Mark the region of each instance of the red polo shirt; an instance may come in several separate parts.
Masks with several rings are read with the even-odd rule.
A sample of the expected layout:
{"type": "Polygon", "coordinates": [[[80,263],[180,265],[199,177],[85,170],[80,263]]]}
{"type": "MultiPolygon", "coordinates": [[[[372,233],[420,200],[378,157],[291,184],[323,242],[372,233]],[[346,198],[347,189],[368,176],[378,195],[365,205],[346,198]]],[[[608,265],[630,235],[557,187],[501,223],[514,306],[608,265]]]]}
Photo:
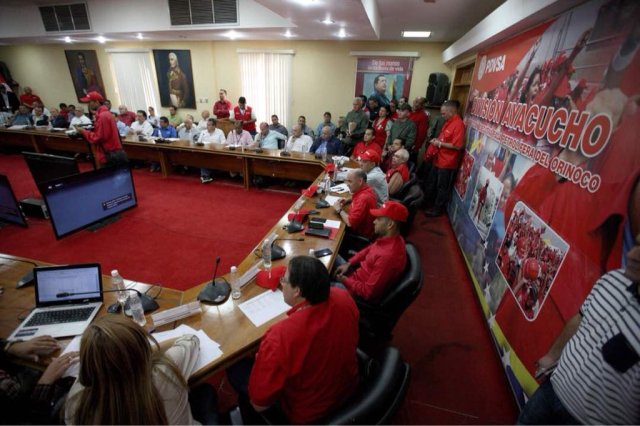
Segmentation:
{"type": "Polygon", "coordinates": [[[429,124],[429,117],[427,112],[423,110],[417,111],[411,111],[409,118],[416,124],[416,137],[415,142],[413,146],[413,151],[418,152],[423,144],[428,132],[429,124]]]}
{"type": "Polygon", "coordinates": [[[23,104],[27,105],[31,108],[32,104],[37,101],[42,103],[42,102],[39,96],[32,94],[23,94],[21,95],[20,96],[20,102],[23,104]]]}
{"type": "Polygon", "coordinates": [[[225,99],[224,101],[217,100],[214,104],[213,109],[213,113],[218,119],[223,118],[230,118],[230,112],[232,109],[232,105],[229,100],[225,99]]]}
{"type": "Polygon", "coordinates": [[[364,140],[357,143],[354,148],[352,153],[352,157],[356,159],[361,155],[367,150],[377,151],[381,158],[382,154],[382,148],[372,139],[367,144],[364,140]]]}
{"type": "Polygon", "coordinates": [[[97,155],[99,163],[105,163],[105,157],[104,152],[118,151],[122,149],[120,138],[114,117],[105,105],[101,105],[96,112],[96,117],[93,132],[86,129],[82,130],[82,134],[87,141],[97,146],[97,155]]]}
{"type": "Polygon", "coordinates": [[[408,181],[410,177],[410,175],[408,167],[406,163],[401,163],[398,167],[392,168],[389,169],[386,174],[386,181],[389,182],[392,177],[394,173],[400,173],[403,183],[408,181]]]}
{"type": "Polygon", "coordinates": [[[270,406],[279,401],[284,413],[292,424],[310,423],[329,413],[346,400],[356,388],[358,381],[358,367],[356,353],[358,338],[358,310],[351,296],[343,289],[331,288],[329,298],[324,302],[313,305],[303,302],[287,312],[288,317],[271,327],[263,336],[249,380],[249,395],[252,402],[260,406],[270,406]]]}
{"type": "Polygon", "coordinates": [[[406,255],[405,242],[401,234],[390,237],[380,237],[371,244],[356,254],[349,260],[350,264],[356,268],[351,274],[344,279],[343,283],[351,293],[355,294],[369,301],[376,302],[383,297],[390,285],[394,284],[403,272],[406,264],[406,255]]]}
{"type": "MultiPolygon", "coordinates": [[[[444,123],[443,127],[438,137],[438,139],[445,143],[450,143],[457,147],[462,148],[464,147],[465,124],[458,114],[456,114],[444,123]]],[[[434,161],[434,166],[443,169],[454,169],[458,168],[463,151],[449,148],[441,147],[436,154],[434,161]]]]}
{"type": "Polygon", "coordinates": [[[118,115],[118,119],[129,127],[130,127],[133,122],[136,121],[137,117],[136,113],[135,113],[131,111],[126,112],[118,115]]]}
{"type": "Polygon", "coordinates": [[[351,230],[360,235],[370,238],[373,236],[374,227],[373,222],[375,218],[371,215],[370,210],[377,208],[377,202],[374,190],[365,183],[359,190],[352,194],[352,200],[350,209],[348,215],[351,230]]]}

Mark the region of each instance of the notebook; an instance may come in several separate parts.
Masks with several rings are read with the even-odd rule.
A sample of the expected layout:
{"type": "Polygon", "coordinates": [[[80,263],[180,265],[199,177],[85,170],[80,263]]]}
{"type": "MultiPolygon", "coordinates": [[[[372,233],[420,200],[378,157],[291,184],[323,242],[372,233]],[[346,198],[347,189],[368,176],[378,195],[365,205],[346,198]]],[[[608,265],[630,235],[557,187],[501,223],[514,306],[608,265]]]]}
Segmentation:
{"type": "Polygon", "coordinates": [[[94,318],[101,306],[103,300],[100,264],[77,264],[73,265],[34,268],[35,298],[36,307],[12,334],[8,340],[26,340],[43,335],[58,337],[74,336],[82,334],[94,318]]]}

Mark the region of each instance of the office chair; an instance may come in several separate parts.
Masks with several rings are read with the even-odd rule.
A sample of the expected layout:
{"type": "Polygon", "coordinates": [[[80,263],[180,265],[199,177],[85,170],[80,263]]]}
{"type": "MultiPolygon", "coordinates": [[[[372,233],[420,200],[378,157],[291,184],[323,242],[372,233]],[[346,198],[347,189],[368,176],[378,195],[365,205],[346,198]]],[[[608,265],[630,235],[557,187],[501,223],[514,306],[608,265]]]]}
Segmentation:
{"type": "Polygon", "coordinates": [[[411,173],[410,176],[409,180],[402,185],[398,191],[391,197],[393,200],[400,201],[406,196],[409,189],[411,187],[417,183],[417,176],[415,173],[411,173]]]}
{"type": "Polygon", "coordinates": [[[404,271],[396,285],[392,285],[388,292],[380,302],[376,303],[369,302],[357,296],[353,296],[360,311],[359,327],[360,331],[360,346],[367,349],[371,349],[386,341],[391,340],[393,328],[403,313],[417,297],[423,286],[423,274],[419,254],[415,246],[407,242],[405,246],[407,259],[404,271]]]}
{"type": "Polygon", "coordinates": [[[409,211],[409,215],[406,221],[402,225],[400,230],[402,235],[406,237],[411,229],[412,224],[417,212],[424,202],[424,194],[420,186],[415,182],[414,185],[408,188],[405,195],[403,199],[400,200],[402,203],[409,211]]]}

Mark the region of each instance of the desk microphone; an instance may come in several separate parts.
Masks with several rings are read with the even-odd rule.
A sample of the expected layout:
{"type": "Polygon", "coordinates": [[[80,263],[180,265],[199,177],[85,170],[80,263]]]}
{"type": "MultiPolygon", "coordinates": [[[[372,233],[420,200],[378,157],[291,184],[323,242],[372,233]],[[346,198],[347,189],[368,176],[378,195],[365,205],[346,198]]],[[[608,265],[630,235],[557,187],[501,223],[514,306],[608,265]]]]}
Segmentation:
{"type": "Polygon", "coordinates": [[[287,149],[287,142],[285,139],[285,142],[283,150],[280,151],[280,156],[291,156],[290,152],[287,149]]]}
{"type": "Polygon", "coordinates": [[[212,304],[222,304],[227,300],[231,292],[230,286],[226,279],[223,278],[217,279],[217,271],[220,261],[220,256],[217,256],[212,281],[206,285],[200,292],[197,297],[197,300],[212,304]]]}
{"type": "MultiPolygon", "coordinates": [[[[151,297],[143,293],[136,289],[130,288],[122,290],[115,289],[109,290],[104,290],[89,292],[60,292],[56,294],[56,298],[64,298],[72,296],[98,293],[102,294],[106,293],[124,291],[132,291],[137,293],[141,301],[144,312],[147,313],[155,310],[159,308],[158,303],[151,297]]],[[[107,308],[109,313],[117,313],[119,305],[117,302],[107,308]]],[[[127,310],[128,300],[125,304],[125,314],[127,310]]]]}

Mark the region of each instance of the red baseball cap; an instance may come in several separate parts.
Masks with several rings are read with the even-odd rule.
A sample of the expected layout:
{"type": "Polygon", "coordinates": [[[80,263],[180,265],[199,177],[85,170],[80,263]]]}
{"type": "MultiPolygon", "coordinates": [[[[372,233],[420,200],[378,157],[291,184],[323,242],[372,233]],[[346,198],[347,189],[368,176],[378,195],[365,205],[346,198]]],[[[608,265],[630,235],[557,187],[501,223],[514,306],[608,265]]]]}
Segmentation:
{"type": "Polygon", "coordinates": [[[301,191],[303,195],[309,198],[311,198],[315,195],[318,188],[318,185],[316,184],[312,184],[306,189],[304,189],[301,191]]]}
{"type": "Polygon", "coordinates": [[[330,163],[326,165],[325,166],[325,172],[330,173],[334,172],[336,167],[334,163],[330,163]]]}
{"type": "Polygon", "coordinates": [[[259,271],[256,276],[256,284],[259,286],[267,289],[276,290],[279,284],[280,278],[284,276],[286,272],[287,267],[283,265],[279,265],[271,268],[271,275],[268,271],[264,270],[259,271]]]}
{"type": "Polygon", "coordinates": [[[375,151],[371,150],[367,150],[358,157],[362,161],[371,161],[377,164],[379,163],[381,159],[379,154],[375,151]]]}
{"type": "Polygon", "coordinates": [[[87,96],[84,97],[79,100],[82,102],[86,102],[84,103],[91,101],[103,102],[104,98],[100,93],[95,91],[87,92],[87,96]]]}
{"type": "Polygon", "coordinates": [[[386,201],[380,208],[376,209],[371,209],[370,214],[377,217],[385,216],[395,221],[404,222],[407,220],[409,214],[408,210],[402,203],[395,201],[386,201]]]}

